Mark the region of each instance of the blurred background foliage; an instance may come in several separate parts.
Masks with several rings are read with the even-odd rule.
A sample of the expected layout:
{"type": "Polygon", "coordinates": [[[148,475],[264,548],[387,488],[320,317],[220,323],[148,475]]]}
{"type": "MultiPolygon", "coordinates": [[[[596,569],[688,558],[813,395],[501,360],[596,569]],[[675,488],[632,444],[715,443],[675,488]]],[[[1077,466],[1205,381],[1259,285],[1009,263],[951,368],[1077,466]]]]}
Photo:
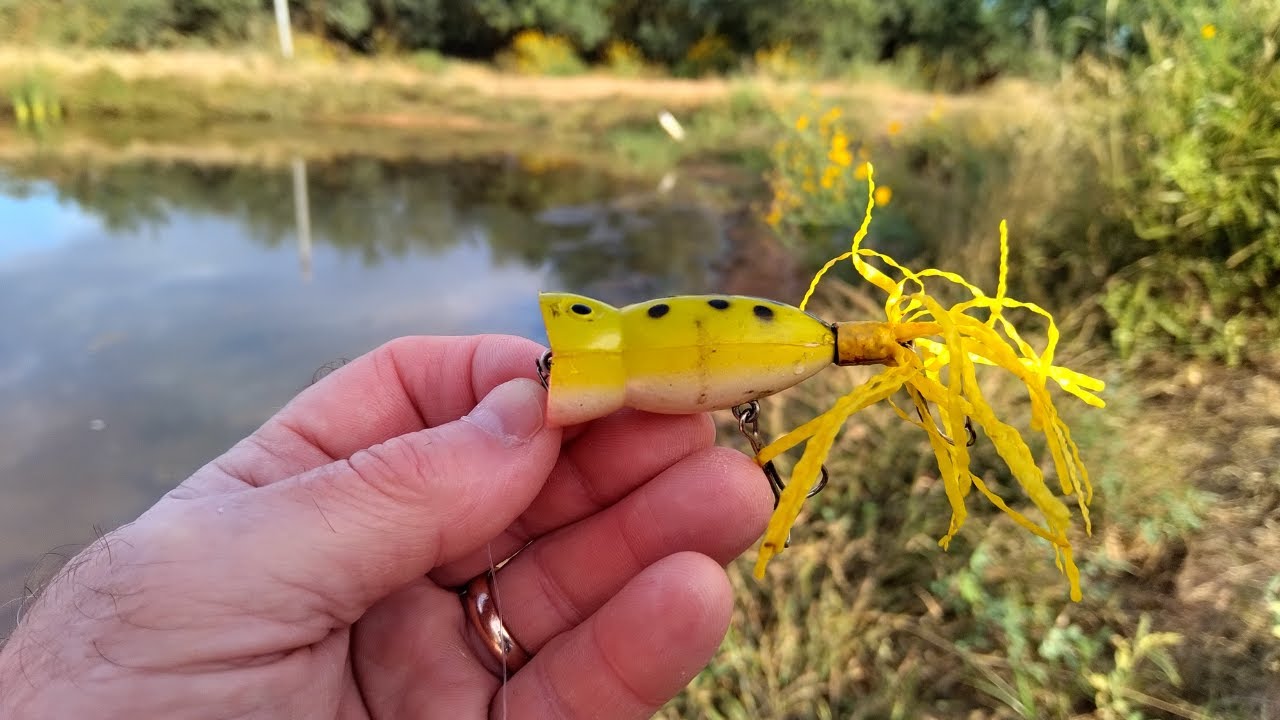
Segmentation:
{"type": "MultiPolygon", "coordinates": [[[[1153,51],[1139,27],[1159,11],[1140,3],[1103,3],[1092,0],[905,0],[894,4],[863,0],[526,0],[290,0],[295,24],[356,52],[431,50],[454,56],[492,60],[525,31],[564,38],[576,52],[594,61],[604,57],[611,43],[622,42],[637,49],[646,59],[680,75],[736,70],[759,52],[799,47],[810,70],[822,75],[840,75],[856,64],[900,63],[911,68],[924,81],[950,88],[971,87],[1008,73],[1052,75],[1062,62],[1104,50],[1142,57],[1153,51]]],[[[0,0],[0,27],[10,28],[8,40],[136,49],[252,40],[270,31],[272,0],[0,0]]]]}

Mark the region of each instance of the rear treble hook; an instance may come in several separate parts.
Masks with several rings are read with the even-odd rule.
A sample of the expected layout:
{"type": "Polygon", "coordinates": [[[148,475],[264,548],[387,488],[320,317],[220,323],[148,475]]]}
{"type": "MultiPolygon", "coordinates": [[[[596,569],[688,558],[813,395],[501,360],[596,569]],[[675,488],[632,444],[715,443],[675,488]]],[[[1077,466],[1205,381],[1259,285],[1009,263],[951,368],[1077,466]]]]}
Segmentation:
{"type": "MultiPolygon", "coordinates": [[[[932,423],[942,439],[950,445],[955,446],[955,441],[948,435],[943,427],[933,417],[927,400],[916,389],[908,388],[908,393],[912,395],[913,399],[918,399],[920,403],[916,408],[917,414],[922,423],[927,422],[932,423]],[[926,412],[922,412],[920,404],[928,411],[928,420],[926,420],[926,412]]],[[[966,416],[964,424],[966,435],[966,447],[973,447],[977,441],[977,434],[970,417],[966,416]]]]}
{"type": "MultiPolygon", "coordinates": [[[[922,423],[931,422],[937,430],[942,439],[950,445],[955,446],[955,441],[948,435],[943,427],[933,419],[932,412],[928,411],[929,418],[926,422],[925,412],[920,409],[921,404],[927,411],[930,405],[920,392],[908,386],[907,393],[920,402],[916,409],[917,415],[922,423]]],[[[964,426],[966,434],[966,447],[973,447],[977,441],[977,435],[971,418],[966,415],[964,426]]],[[[909,340],[900,343],[904,348],[914,349],[914,342],[909,340]]]]}

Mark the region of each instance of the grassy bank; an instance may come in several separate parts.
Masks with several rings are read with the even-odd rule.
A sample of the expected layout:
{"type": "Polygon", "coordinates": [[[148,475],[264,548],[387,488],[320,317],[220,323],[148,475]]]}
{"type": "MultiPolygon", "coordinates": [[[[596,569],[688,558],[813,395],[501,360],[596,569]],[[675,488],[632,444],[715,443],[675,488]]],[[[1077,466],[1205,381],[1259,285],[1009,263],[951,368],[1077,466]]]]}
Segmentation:
{"type": "MultiPolygon", "coordinates": [[[[58,119],[46,118],[44,130],[67,127],[80,137],[134,137],[199,146],[212,127],[215,136],[238,133],[288,141],[300,126],[326,133],[335,145],[370,145],[369,135],[422,136],[424,145],[442,136],[521,147],[563,147],[581,155],[605,154],[645,171],[664,170],[683,160],[754,155],[759,162],[775,128],[770,109],[801,93],[814,93],[865,109],[862,115],[871,123],[926,113],[934,101],[926,94],[901,90],[887,83],[801,85],[776,81],[766,77],[733,79],[634,78],[598,72],[570,78],[505,74],[484,65],[434,58],[429,63],[406,57],[336,59],[320,54],[287,61],[266,52],[165,51],[145,53],[0,47],[0,112],[15,126],[18,99],[32,93],[58,106],[58,119]],[[686,128],[685,139],[676,143],[656,123],[662,111],[672,112],[686,128]]],[[[955,98],[957,105],[972,104],[969,98],[955,98]]]]}

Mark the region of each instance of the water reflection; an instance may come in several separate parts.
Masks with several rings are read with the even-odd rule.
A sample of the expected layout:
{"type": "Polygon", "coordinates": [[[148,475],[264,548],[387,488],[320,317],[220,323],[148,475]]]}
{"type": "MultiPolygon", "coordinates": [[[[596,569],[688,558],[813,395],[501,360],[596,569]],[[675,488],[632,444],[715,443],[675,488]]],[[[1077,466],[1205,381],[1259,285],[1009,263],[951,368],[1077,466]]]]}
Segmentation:
{"type": "Polygon", "coordinates": [[[309,198],[307,186],[307,174],[305,160],[299,157],[294,157],[291,164],[293,182],[295,218],[295,229],[297,238],[299,259],[300,265],[304,279],[310,280],[311,276],[311,243],[309,198]]]}
{"type": "MultiPolygon", "coordinates": [[[[544,341],[536,306],[538,289],[569,289],[621,303],[667,292],[707,292],[719,284],[709,270],[722,254],[720,219],[706,209],[580,167],[528,167],[508,157],[435,165],[353,159],[272,169],[153,164],[100,167],[88,161],[32,160],[0,171],[0,600],[17,597],[35,559],[53,547],[91,540],[94,526],[115,527],[258,424],[306,384],[316,369],[336,358],[353,357],[392,337],[408,334],[514,333],[544,341]]],[[[8,611],[0,619],[0,633],[13,621],[8,611]]]]}

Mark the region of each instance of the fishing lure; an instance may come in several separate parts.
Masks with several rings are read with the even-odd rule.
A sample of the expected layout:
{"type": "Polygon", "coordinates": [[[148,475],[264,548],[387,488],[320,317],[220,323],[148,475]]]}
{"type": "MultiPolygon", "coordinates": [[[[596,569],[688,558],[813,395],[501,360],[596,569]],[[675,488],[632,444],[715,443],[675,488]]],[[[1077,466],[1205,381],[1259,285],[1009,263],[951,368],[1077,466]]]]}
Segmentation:
{"type": "Polygon", "coordinates": [[[1080,601],[1079,574],[1068,535],[1071,511],[1046,485],[1041,469],[1018,431],[998,418],[981,393],[974,365],[995,365],[1015,375],[1026,387],[1032,411],[1032,429],[1044,433],[1064,497],[1075,496],[1087,532],[1092,532],[1088,512],[1093,490],[1078,450],[1047,389],[1048,379],[1088,404],[1103,408],[1101,380],[1052,364],[1059,333],[1051,315],[1040,307],[1006,297],[1008,253],[1007,224],[1000,223],[1000,268],[997,292],[991,297],[956,274],[933,269],[912,271],[884,254],[860,246],[871,221],[875,185],[869,169],[867,212],[849,251],[830,261],[816,274],[799,307],[765,299],[725,295],[680,296],[647,301],[620,308],[573,293],[542,293],[539,301],[551,348],[539,361],[539,372],[548,388],[548,422],[559,426],[581,423],[627,407],[659,413],[683,414],[732,408],[775,492],[775,508],[763,540],[754,575],[762,579],[769,560],[784,548],[804,502],[828,482],[824,462],[840,429],[851,414],[884,400],[904,419],[925,431],[935,455],[952,513],[949,530],[938,542],[945,549],[966,518],[965,498],[973,488],[1024,528],[1053,544],[1057,565],[1068,577],[1072,600],[1080,601]],[[756,430],[757,401],[798,384],[832,365],[882,365],[886,369],[833,403],[828,410],[765,446],[756,430]],[[859,275],[887,294],[884,321],[827,322],[804,310],[824,274],[843,260],[851,260],[859,275]],[[974,423],[983,430],[1044,519],[1043,527],[1013,508],[969,470],[969,447],[975,440],[974,423]],[[1003,312],[1020,308],[1044,317],[1048,324],[1046,349],[1037,354],[1003,312]],[[966,290],[972,298],[945,308],[925,289],[926,280],[949,282],[966,290]],[[805,448],[786,484],[778,476],[772,460],[804,442],[805,448]],[[896,405],[891,397],[904,389],[914,407],[915,419],[896,405]],[[902,276],[897,281],[867,261],[871,259],[902,276]],[[941,418],[936,425],[929,406],[937,407],[941,418]],[[968,442],[954,442],[964,432],[968,442]]]}

